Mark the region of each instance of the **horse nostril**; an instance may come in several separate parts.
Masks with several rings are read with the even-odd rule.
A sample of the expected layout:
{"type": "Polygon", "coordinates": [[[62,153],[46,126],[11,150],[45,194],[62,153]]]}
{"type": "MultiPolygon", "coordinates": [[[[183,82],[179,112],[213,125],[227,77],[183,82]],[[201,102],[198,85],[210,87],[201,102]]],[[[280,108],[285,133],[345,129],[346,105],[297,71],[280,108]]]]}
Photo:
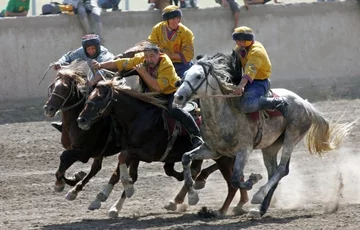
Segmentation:
{"type": "Polygon", "coordinates": [[[184,99],[184,96],[178,96],[178,100],[181,101],[184,99]]]}
{"type": "Polygon", "coordinates": [[[77,122],[81,124],[82,123],[86,123],[87,120],[86,119],[82,117],[78,117],[77,120],[77,122]]]}

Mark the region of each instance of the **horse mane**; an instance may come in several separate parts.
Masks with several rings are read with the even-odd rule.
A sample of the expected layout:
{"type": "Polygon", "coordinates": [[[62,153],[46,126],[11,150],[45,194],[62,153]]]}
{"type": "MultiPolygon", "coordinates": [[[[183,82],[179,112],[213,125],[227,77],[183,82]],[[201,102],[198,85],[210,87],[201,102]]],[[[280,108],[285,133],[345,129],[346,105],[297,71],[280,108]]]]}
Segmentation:
{"type": "Polygon", "coordinates": [[[144,51],[144,47],[148,45],[150,42],[145,40],[143,41],[141,41],[135,44],[136,45],[128,49],[124,52],[122,53],[122,57],[130,58],[134,56],[137,53],[143,52],[144,51]]]}
{"type": "Polygon", "coordinates": [[[104,81],[99,82],[98,84],[101,85],[107,85],[111,87],[114,91],[123,93],[128,95],[139,100],[153,105],[162,109],[168,110],[166,104],[169,102],[166,100],[157,98],[160,94],[156,92],[153,92],[143,93],[132,89],[123,82],[122,81],[115,78],[115,79],[104,81]]]}
{"type": "Polygon", "coordinates": [[[87,64],[85,61],[79,61],[75,60],[75,61],[71,63],[71,64],[60,69],[57,74],[58,77],[63,77],[63,76],[67,77],[72,80],[74,80],[77,84],[84,85],[85,85],[87,77],[83,70],[84,69],[84,65],[87,64]]]}
{"type": "Polygon", "coordinates": [[[219,85],[221,91],[224,95],[228,95],[233,93],[236,86],[234,84],[230,83],[232,78],[231,74],[229,72],[230,69],[228,65],[228,60],[229,56],[225,54],[221,53],[218,53],[212,56],[208,56],[206,55],[201,58],[197,63],[205,65],[210,67],[210,73],[217,81],[219,85]]]}

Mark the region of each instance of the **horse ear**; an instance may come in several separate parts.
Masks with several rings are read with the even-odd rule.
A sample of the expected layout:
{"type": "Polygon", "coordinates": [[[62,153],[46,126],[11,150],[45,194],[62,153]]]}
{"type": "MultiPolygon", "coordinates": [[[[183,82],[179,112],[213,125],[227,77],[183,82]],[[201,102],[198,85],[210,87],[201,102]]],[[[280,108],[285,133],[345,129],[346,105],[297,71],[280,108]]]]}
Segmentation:
{"type": "Polygon", "coordinates": [[[202,55],[197,55],[196,58],[196,60],[199,60],[205,56],[201,54],[202,55]]]}

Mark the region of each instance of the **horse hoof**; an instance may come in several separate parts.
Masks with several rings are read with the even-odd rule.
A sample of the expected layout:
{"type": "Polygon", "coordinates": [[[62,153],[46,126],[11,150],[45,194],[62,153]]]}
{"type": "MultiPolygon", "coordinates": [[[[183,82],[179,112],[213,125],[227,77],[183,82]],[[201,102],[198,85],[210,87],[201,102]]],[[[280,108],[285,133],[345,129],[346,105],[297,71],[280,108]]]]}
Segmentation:
{"type": "Polygon", "coordinates": [[[96,200],[92,201],[88,208],[90,210],[95,210],[100,209],[101,205],[101,201],[97,199],[94,199],[96,200]]]}
{"type": "Polygon", "coordinates": [[[66,199],[70,201],[72,201],[76,199],[77,195],[77,193],[75,192],[70,190],[65,196],[66,199]]]}
{"type": "Polygon", "coordinates": [[[165,209],[171,211],[176,211],[177,207],[177,205],[175,202],[171,201],[168,201],[170,202],[164,206],[165,209]]]}
{"type": "Polygon", "coordinates": [[[105,202],[107,199],[108,198],[104,193],[100,192],[99,194],[98,192],[97,198],[96,196],[97,200],[98,200],[102,202],[105,202]]]}
{"type": "Polygon", "coordinates": [[[205,187],[206,181],[195,181],[194,185],[194,189],[199,190],[203,189],[205,187]]]}
{"type": "Polygon", "coordinates": [[[250,218],[259,218],[261,217],[260,210],[258,209],[252,209],[248,212],[247,217],[250,218]]]}
{"type": "Polygon", "coordinates": [[[80,172],[76,172],[74,175],[75,180],[78,181],[80,181],[88,174],[83,171],[78,171],[80,172]]]}
{"type": "Polygon", "coordinates": [[[243,206],[237,205],[235,206],[234,207],[232,211],[234,215],[243,215],[247,213],[247,211],[243,209],[243,206]]]}
{"type": "Polygon", "coordinates": [[[197,193],[194,189],[189,189],[188,196],[188,204],[191,205],[196,205],[199,201],[199,197],[197,193]]]}
{"type": "Polygon", "coordinates": [[[111,218],[117,218],[118,216],[118,211],[115,209],[110,209],[108,212],[108,216],[111,218]]]}
{"type": "Polygon", "coordinates": [[[55,182],[54,188],[55,192],[62,192],[63,191],[65,187],[65,183],[60,184],[56,184],[55,182]]]}
{"type": "Polygon", "coordinates": [[[131,185],[127,185],[129,186],[124,187],[126,197],[129,198],[133,196],[134,192],[134,187],[131,185]]]}

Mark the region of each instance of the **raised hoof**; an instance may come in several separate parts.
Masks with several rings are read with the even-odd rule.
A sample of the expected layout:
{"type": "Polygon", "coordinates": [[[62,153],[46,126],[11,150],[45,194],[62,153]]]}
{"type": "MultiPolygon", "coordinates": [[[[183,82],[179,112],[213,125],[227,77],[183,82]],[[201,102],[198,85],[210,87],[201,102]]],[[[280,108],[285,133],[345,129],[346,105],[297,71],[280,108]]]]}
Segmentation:
{"type": "Polygon", "coordinates": [[[199,201],[199,197],[196,191],[192,188],[190,190],[189,188],[188,195],[188,204],[191,205],[196,205],[199,201]]]}
{"type": "Polygon", "coordinates": [[[251,201],[252,204],[262,204],[263,200],[264,200],[265,196],[262,191],[261,189],[255,194],[254,195],[251,201]]]}
{"type": "Polygon", "coordinates": [[[259,218],[261,217],[260,210],[258,209],[252,209],[248,212],[247,217],[250,218],[259,218]]]}
{"type": "Polygon", "coordinates": [[[60,184],[55,183],[54,188],[55,191],[58,192],[62,192],[63,191],[65,187],[65,183],[64,182],[60,184]]]}
{"type": "Polygon", "coordinates": [[[194,189],[199,190],[203,189],[205,187],[206,183],[206,181],[195,181],[194,185],[194,189]]]}
{"type": "Polygon", "coordinates": [[[102,202],[105,202],[107,199],[108,198],[104,193],[100,192],[99,194],[98,192],[98,196],[97,194],[96,199],[102,202]]]}
{"type": "Polygon", "coordinates": [[[117,218],[118,216],[118,212],[115,208],[111,208],[108,212],[108,216],[111,218],[117,218]]]}
{"type": "Polygon", "coordinates": [[[170,202],[164,206],[165,209],[171,211],[176,211],[177,207],[177,205],[175,202],[171,201],[168,201],[170,202]]]}
{"type": "Polygon", "coordinates": [[[65,198],[70,201],[72,201],[76,199],[77,195],[77,193],[71,190],[65,195],[65,198]]]}
{"type": "Polygon", "coordinates": [[[243,215],[247,213],[247,211],[243,209],[243,208],[242,204],[240,207],[240,205],[236,205],[236,207],[235,205],[232,211],[234,215],[243,215]]]}
{"type": "Polygon", "coordinates": [[[93,200],[95,201],[92,201],[88,207],[89,210],[95,210],[100,209],[101,205],[101,201],[97,199],[93,200]]]}
{"type": "Polygon", "coordinates": [[[80,172],[76,172],[74,175],[75,180],[77,181],[81,181],[87,174],[83,171],[78,171],[80,172]]]}

